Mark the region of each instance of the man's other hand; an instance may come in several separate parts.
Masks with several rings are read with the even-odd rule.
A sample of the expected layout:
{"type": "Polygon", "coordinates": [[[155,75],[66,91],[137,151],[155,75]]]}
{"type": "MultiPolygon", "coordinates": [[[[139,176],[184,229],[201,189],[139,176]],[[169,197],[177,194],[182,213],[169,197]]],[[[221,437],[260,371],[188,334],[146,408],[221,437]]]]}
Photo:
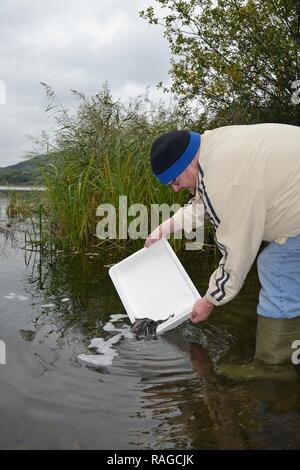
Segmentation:
{"type": "Polygon", "coordinates": [[[213,304],[205,297],[198,299],[194,305],[192,313],[190,318],[193,324],[194,323],[198,323],[205,320],[209,317],[212,312],[214,308],[214,304],[213,304]]]}

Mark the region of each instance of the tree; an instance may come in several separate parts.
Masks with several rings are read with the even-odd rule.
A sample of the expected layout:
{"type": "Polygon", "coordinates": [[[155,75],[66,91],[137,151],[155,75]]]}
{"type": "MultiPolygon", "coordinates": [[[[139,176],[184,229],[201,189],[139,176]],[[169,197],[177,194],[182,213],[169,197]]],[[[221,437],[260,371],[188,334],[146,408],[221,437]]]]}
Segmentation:
{"type": "Polygon", "coordinates": [[[300,125],[300,104],[294,104],[292,100],[296,80],[300,80],[300,0],[217,0],[155,0],[161,8],[157,10],[151,6],[139,13],[151,24],[160,24],[164,26],[165,36],[169,42],[172,55],[170,72],[172,79],[171,91],[179,95],[184,102],[196,99],[203,107],[210,122],[215,124],[242,123],[269,121],[300,125]]]}

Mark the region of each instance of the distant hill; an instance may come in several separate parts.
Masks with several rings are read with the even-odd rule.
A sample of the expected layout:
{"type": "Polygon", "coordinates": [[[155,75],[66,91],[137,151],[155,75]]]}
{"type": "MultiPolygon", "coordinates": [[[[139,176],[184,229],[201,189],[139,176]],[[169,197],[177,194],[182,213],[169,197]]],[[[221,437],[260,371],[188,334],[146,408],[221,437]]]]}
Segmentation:
{"type": "Polygon", "coordinates": [[[0,184],[16,184],[20,185],[35,184],[41,184],[41,177],[38,169],[36,164],[38,156],[34,158],[22,161],[22,162],[12,165],[6,167],[0,168],[0,184]]]}

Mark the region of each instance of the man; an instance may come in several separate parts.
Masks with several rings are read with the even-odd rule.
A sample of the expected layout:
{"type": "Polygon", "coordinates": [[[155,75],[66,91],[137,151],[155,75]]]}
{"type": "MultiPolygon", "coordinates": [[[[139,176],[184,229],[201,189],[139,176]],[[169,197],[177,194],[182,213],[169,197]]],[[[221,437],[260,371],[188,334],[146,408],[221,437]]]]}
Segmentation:
{"type": "Polygon", "coordinates": [[[229,126],[206,131],[203,135],[194,132],[174,131],[162,135],[154,141],[151,151],[151,164],[154,175],[164,184],[170,184],[174,192],[187,188],[195,196],[188,205],[182,208],[170,219],[161,224],[145,241],[146,248],[160,238],[182,229],[184,219],[188,219],[196,226],[198,222],[195,209],[199,203],[203,203],[207,214],[215,229],[215,241],[222,255],[218,268],[211,276],[206,294],[195,303],[191,317],[192,322],[197,323],[207,319],[214,308],[229,302],[238,294],[253,263],[263,240],[269,243],[259,256],[257,262],[261,288],[257,310],[258,316],[255,361],[241,367],[223,366],[224,373],[245,378],[264,376],[267,370],[281,378],[285,376],[287,370],[280,365],[288,364],[291,370],[294,341],[300,340],[300,127],[268,123],[266,124],[229,126]]]}

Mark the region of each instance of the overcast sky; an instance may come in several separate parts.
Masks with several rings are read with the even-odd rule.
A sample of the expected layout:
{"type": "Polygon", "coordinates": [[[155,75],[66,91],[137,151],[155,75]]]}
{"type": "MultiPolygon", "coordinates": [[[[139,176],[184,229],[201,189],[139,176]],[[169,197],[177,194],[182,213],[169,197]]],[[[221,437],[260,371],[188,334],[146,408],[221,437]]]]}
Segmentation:
{"type": "Polygon", "coordinates": [[[157,100],[162,94],[155,88],[157,83],[161,81],[168,85],[169,51],[167,42],[163,37],[163,31],[158,27],[148,25],[146,21],[139,17],[139,11],[149,5],[155,4],[155,0],[50,0],[0,0],[0,104],[3,100],[3,82],[6,89],[6,103],[0,105],[0,167],[16,163],[32,148],[32,144],[25,135],[39,136],[42,129],[48,129],[53,125],[44,113],[47,103],[44,90],[39,83],[43,80],[53,88],[65,106],[72,109],[74,100],[69,90],[74,89],[90,95],[96,93],[107,80],[115,98],[124,98],[133,97],[145,91],[149,84],[151,96],[157,100]]]}

